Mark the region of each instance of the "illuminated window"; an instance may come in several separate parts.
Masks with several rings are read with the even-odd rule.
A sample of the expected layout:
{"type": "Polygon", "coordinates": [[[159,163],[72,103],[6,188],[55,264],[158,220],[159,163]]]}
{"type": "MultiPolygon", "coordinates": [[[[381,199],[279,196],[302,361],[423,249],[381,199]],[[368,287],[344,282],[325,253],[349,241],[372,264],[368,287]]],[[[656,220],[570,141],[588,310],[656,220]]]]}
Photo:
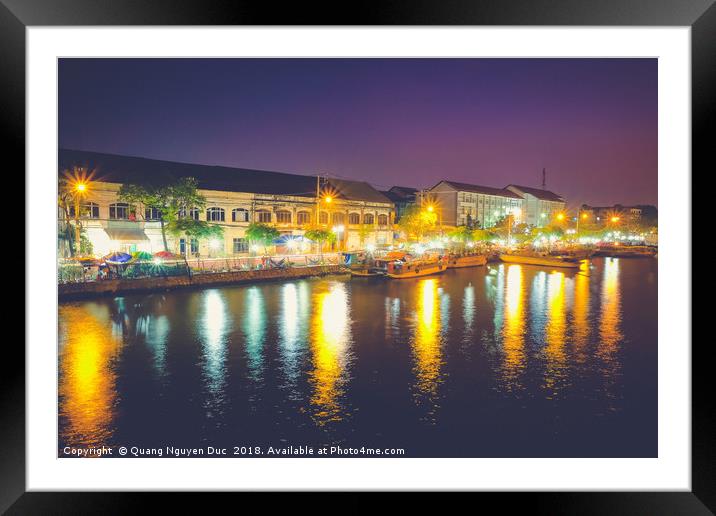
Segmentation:
{"type": "Polygon", "coordinates": [[[320,212],[319,220],[321,224],[327,224],[328,222],[328,213],[324,212],[320,212]]]}
{"type": "Polygon", "coordinates": [[[278,223],[291,223],[291,212],[282,210],[276,212],[276,219],[278,223]]]}
{"type": "Polygon", "coordinates": [[[379,214],[381,215],[378,215],[378,224],[382,226],[388,224],[388,215],[383,214],[379,214]]]}
{"type": "Polygon", "coordinates": [[[236,208],[232,210],[232,222],[249,222],[249,214],[248,210],[241,208],[236,208]]]}
{"type": "Polygon", "coordinates": [[[266,210],[258,210],[256,213],[256,221],[262,223],[270,223],[271,221],[271,212],[266,210]]]}
{"type": "Polygon", "coordinates": [[[225,209],[218,207],[211,207],[206,210],[206,220],[214,222],[221,222],[225,221],[225,209]]]}
{"type": "Polygon", "coordinates": [[[301,211],[297,213],[297,222],[299,225],[310,224],[311,217],[309,212],[305,211],[301,211]]]}
{"type": "Polygon", "coordinates": [[[364,214],[364,224],[369,224],[371,225],[375,223],[375,218],[373,214],[367,213],[369,214],[364,214]]]}
{"type": "Polygon", "coordinates": [[[130,209],[129,204],[125,203],[114,203],[109,205],[109,218],[116,220],[124,220],[129,219],[130,209]]]}
{"type": "Polygon", "coordinates": [[[349,224],[360,224],[360,215],[357,213],[350,213],[349,216],[349,224]]]}
{"type": "Polygon", "coordinates": [[[344,213],[338,212],[332,214],[332,222],[335,224],[344,224],[345,222],[345,217],[344,213]]]}

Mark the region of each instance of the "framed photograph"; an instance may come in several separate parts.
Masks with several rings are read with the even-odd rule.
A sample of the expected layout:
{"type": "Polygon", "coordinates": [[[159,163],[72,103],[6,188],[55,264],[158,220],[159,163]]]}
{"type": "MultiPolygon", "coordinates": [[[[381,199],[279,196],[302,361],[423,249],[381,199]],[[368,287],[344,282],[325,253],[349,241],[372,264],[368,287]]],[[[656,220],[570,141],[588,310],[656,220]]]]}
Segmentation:
{"type": "Polygon", "coordinates": [[[141,502],[127,491],[430,491],[523,492],[531,510],[562,513],[710,514],[716,506],[711,386],[703,353],[691,340],[691,169],[713,161],[705,131],[713,116],[716,10],[711,1],[619,2],[511,2],[501,5],[467,2],[375,7],[348,20],[327,11],[271,12],[253,6],[186,2],[166,10],[154,4],[1,0],[2,103],[14,155],[26,174],[26,347],[9,358],[14,370],[3,377],[3,490],[0,507],[12,514],[46,513],[61,505],[81,513],[131,509],[141,502]]]}

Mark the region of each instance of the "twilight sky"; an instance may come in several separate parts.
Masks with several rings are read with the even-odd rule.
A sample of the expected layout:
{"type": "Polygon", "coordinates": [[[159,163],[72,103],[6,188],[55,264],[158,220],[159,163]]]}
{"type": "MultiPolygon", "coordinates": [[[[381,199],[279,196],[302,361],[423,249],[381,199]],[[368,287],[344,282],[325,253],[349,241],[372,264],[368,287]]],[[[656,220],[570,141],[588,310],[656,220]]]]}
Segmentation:
{"type": "Polygon", "coordinates": [[[61,59],[59,67],[59,143],[61,147],[178,161],[333,176],[367,181],[384,190],[393,185],[429,187],[443,179],[500,187],[512,183],[540,187],[542,167],[547,169],[547,188],[566,197],[571,208],[582,202],[598,205],[657,203],[657,59],[61,59]]]}

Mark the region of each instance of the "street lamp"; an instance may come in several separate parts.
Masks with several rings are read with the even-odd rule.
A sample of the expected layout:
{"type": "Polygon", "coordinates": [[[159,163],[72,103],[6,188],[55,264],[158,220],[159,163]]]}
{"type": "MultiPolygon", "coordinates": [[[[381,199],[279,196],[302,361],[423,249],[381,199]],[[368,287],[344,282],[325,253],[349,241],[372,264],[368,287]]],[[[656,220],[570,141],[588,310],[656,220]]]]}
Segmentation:
{"type": "Polygon", "coordinates": [[[80,180],[75,182],[73,190],[74,192],[75,237],[75,242],[77,255],[80,255],[80,240],[81,236],[80,223],[80,199],[86,194],[89,185],[83,181],[80,180]]]}

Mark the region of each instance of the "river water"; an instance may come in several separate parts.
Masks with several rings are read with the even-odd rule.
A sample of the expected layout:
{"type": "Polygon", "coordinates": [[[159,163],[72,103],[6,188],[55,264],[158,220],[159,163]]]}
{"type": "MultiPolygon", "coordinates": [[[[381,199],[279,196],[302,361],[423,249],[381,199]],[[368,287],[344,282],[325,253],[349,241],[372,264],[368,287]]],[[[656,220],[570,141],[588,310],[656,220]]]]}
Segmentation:
{"type": "Polygon", "coordinates": [[[309,447],[401,449],[406,457],[656,457],[657,450],[657,258],[600,258],[585,262],[579,271],[501,264],[447,271],[441,275],[403,280],[332,277],[110,298],[59,305],[59,456],[66,447],[125,446],[151,449],[211,447],[265,452],[270,446],[297,454],[309,447]]]}

